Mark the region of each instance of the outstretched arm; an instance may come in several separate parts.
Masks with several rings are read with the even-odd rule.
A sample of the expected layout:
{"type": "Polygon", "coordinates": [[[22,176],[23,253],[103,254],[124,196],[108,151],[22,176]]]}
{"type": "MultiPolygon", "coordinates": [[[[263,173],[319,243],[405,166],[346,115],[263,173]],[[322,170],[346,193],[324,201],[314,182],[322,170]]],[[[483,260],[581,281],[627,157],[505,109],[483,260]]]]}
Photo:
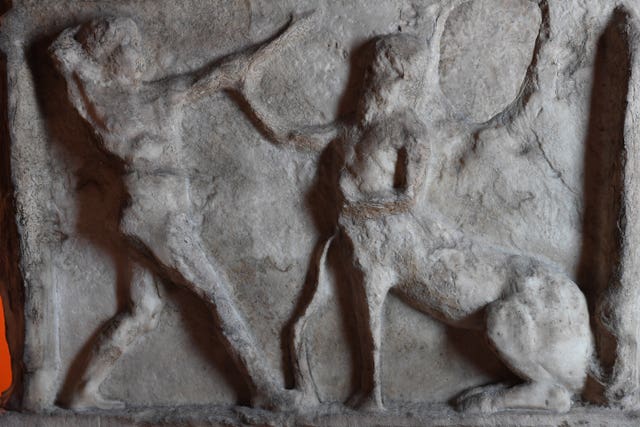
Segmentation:
{"type": "Polygon", "coordinates": [[[319,150],[323,148],[340,134],[342,127],[341,123],[335,122],[322,125],[308,126],[294,130],[278,115],[255,107],[252,102],[254,95],[260,91],[260,82],[270,58],[284,55],[288,46],[300,44],[300,40],[308,34],[316,25],[317,14],[311,12],[298,16],[292,16],[290,21],[285,30],[269,42],[262,44],[249,58],[249,63],[243,78],[232,94],[235,100],[261,134],[275,144],[285,146],[290,146],[298,149],[319,150]]]}
{"type": "Polygon", "coordinates": [[[69,99],[78,113],[86,122],[90,124],[94,131],[98,133],[106,129],[106,125],[103,119],[97,112],[94,104],[87,93],[83,79],[93,79],[98,80],[102,71],[89,60],[87,58],[83,48],[75,38],[77,32],[79,27],[65,29],[56,39],[49,48],[49,54],[57,70],[65,79],[69,99]],[[81,71],[83,75],[82,79],[79,74],[81,71]]]}
{"type": "Polygon", "coordinates": [[[323,125],[307,126],[294,130],[288,129],[283,120],[276,116],[262,112],[252,106],[243,94],[238,91],[234,91],[230,93],[232,97],[249,119],[257,130],[267,139],[275,145],[292,147],[298,149],[317,151],[321,150],[341,133],[343,126],[340,122],[333,122],[323,125]]]}

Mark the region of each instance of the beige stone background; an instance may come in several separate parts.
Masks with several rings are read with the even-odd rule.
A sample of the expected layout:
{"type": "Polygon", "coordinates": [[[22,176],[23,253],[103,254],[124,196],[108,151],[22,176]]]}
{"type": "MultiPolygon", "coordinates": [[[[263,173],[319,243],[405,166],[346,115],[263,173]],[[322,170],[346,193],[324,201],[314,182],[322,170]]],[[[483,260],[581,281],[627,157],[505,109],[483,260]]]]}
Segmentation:
{"type": "MultiPolygon", "coordinates": [[[[117,223],[117,203],[123,195],[115,172],[78,117],[73,117],[53,69],[45,60],[47,46],[63,28],[106,15],[128,15],[138,23],[144,37],[148,79],[195,69],[211,60],[267,37],[283,25],[290,14],[316,8],[322,14],[318,28],[283,57],[273,58],[262,84],[261,106],[289,120],[292,127],[327,122],[352,110],[357,87],[358,49],[373,36],[402,30],[422,36],[440,80],[427,85],[421,115],[426,122],[450,128],[450,140],[432,142],[434,162],[420,209],[437,211],[456,227],[497,244],[546,257],[578,278],[583,247],[584,176],[590,125],[590,105],[597,43],[617,3],[609,0],[551,0],[547,2],[471,0],[479,7],[468,16],[449,16],[463,1],[354,0],[299,1],[238,0],[101,0],[16,0],[2,20],[1,47],[7,56],[13,168],[22,245],[22,268],[27,299],[25,357],[27,404],[33,408],[51,408],[76,355],[118,307],[118,283],[128,262],[109,248],[106,225],[117,223]],[[30,398],[29,391],[38,384],[51,384],[46,394],[30,398]],[[446,74],[439,61],[441,55],[453,64],[459,75],[446,74]],[[455,50],[456,42],[470,48],[455,50]],[[528,41],[543,37],[534,47],[528,41]]],[[[326,228],[307,204],[317,178],[318,156],[272,146],[263,138],[226,94],[217,94],[189,107],[183,127],[189,151],[187,168],[198,173],[196,202],[205,214],[202,230],[211,254],[224,264],[234,283],[234,294],[268,361],[282,372],[283,385],[288,381],[283,334],[304,285],[311,252],[326,228]]],[[[104,394],[136,406],[230,403],[246,398],[246,389],[221,345],[205,307],[191,295],[168,284],[163,291],[167,303],[158,326],[121,359],[102,389],[104,394]]],[[[386,305],[383,368],[385,399],[414,402],[444,402],[468,387],[499,379],[508,374],[477,333],[455,330],[417,312],[391,295],[386,305]]],[[[323,402],[344,400],[351,392],[354,363],[351,318],[343,284],[334,282],[334,299],[312,324],[314,375],[323,402]]]]}

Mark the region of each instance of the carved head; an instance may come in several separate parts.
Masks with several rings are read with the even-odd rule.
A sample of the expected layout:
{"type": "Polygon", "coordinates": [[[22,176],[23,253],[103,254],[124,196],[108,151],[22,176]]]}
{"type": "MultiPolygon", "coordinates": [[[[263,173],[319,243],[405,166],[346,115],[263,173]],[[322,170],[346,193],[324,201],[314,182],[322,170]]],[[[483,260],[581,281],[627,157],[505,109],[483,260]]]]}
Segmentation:
{"type": "Polygon", "coordinates": [[[359,109],[361,117],[366,120],[377,113],[387,113],[404,108],[414,108],[422,92],[422,82],[426,68],[425,43],[415,36],[407,34],[399,33],[377,37],[373,42],[373,55],[364,77],[364,91],[359,109]]]}
{"type": "Polygon", "coordinates": [[[123,83],[134,83],[140,79],[142,74],[141,36],[138,28],[134,21],[129,18],[111,18],[92,21],[81,26],[74,37],[81,45],[87,54],[97,65],[103,69],[105,77],[114,78],[123,83]]]}

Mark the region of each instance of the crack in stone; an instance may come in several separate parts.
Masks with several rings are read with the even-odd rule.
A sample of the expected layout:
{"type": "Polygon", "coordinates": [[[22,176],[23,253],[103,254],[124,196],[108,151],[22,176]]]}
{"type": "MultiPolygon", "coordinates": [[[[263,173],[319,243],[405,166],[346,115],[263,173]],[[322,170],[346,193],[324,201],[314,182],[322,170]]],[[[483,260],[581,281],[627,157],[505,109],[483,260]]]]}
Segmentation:
{"type": "Polygon", "coordinates": [[[542,142],[535,130],[533,133],[536,144],[545,162],[552,171],[554,175],[554,177],[558,179],[568,191],[577,196],[578,194],[566,181],[563,176],[562,172],[555,166],[547,154],[543,147],[542,142]]]}

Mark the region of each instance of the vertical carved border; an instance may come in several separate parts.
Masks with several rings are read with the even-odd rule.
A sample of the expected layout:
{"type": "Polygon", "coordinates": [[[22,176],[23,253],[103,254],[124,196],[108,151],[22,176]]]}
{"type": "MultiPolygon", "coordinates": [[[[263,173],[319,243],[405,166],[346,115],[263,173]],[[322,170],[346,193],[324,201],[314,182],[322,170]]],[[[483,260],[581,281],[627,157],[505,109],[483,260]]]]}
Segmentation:
{"type": "MultiPolygon", "coordinates": [[[[0,294],[3,303],[6,328],[6,336],[11,356],[12,385],[0,397],[0,406],[10,409],[17,409],[21,406],[22,383],[22,360],[24,340],[24,297],[23,286],[19,264],[20,253],[19,238],[16,221],[16,213],[11,168],[11,141],[9,129],[8,79],[7,56],[3,50],[0,54],[0,73],[1,77],[0,88],[0,192],[0,294]]],[[[1,0],[0,5],[0,18],[12,8],[12,0],[1,0]]]]}
{"type": "Polygon", "coordinates": [[[636,410],[640,407],[640,225],[640,21],[632,9],[620,5],[615,11],[624,17],[623,28],[627,35],[629,63],[630,68],[624,125],[623,180],[622,205],[618,225],[621,232],[620,240],[620,256],[616,281],[612,284],[601,308],[616,342],[614,365],[605,392],[608,403],[620,406],[625,409],[636,410]]]}

